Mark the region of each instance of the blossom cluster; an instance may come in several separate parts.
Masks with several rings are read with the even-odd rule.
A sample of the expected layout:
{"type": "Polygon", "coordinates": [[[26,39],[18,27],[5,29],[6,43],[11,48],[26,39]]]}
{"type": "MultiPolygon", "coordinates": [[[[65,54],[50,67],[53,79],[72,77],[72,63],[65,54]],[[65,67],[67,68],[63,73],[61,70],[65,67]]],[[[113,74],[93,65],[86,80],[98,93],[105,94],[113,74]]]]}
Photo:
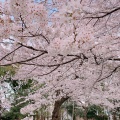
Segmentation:
{"type": "Polygon", "coordinates": [[[34,2],[30,0],[7,0],[0,8],[0,53],[0,65],[3,66],[11,65],[17,69],[15,76],[11,79],[17,79],[21,80],[28,79],[33,79],[38,81],[39,89],[35,93],[28,95],[27,99],[34,100],[36,104],[30,104],[24,108],[21,109],[21,113],[31,112],[37,109],[43,105],[48,105],[52,104],[61,99],[69,97],[71,100],[75,101],[82,106],[86,106],[93,103],[101,105],[102,104],[113,108],[120,105],[118,103],[116,106],[107,100],[109,99],[113,100],[114,98],[118,100],[120,99],[119,87],[120,69],[120,43],[119,32],[120,34],[119,21],[120,17],[118,4],[120,0],[112,0],[108,1],[102,0],[62,0],[62,4],[58,5],[61,0],[53,0],[50,6],[46,1],[42,2],[34,2]],[[50,11],[52,5],[53,13],[48,14],[50,11]]]}

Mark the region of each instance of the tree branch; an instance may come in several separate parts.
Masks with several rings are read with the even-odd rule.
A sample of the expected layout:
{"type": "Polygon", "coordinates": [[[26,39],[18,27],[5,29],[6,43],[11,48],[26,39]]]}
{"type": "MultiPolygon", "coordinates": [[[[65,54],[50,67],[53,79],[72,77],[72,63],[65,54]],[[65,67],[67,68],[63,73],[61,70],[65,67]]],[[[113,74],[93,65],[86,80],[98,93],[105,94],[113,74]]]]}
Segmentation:
{"type": "Polygon", "coordinates": [[[85,17],[86,18],[98,19],[106,17],[106,16],[111,14],[119,10],[120,10],[120,7],[118,7],[108,12],[106,12],[106,14],[99,16],[97,16],[85,17]]]}
{"type": "Polygon", "coordinates": [[[22,47],[21,45],[9,53],[5,55],[5,56],[0,59],[0,61],[1,61],[11,54],[15,52],[17,50],[22,47]]]}
{"type": "Polygon", "coordinates": [[[6,64],[2,65],[0,65],[1,66],[8,66],[14,64],[24,64],[24,62],[28,62],[33,60],[45,54],[46,53],[42,53],[34,57],[24,60],[16,62],[6,64]]]}
{"type": "Polygon", "coordinates": [[[20,45],[29,49],[36,51],[40,51],[44,53],[48,53],[48,52],[44,50],[40,50],[35,48],[34,47],[25,45],[21,43],[19,43],[20,45]]]}

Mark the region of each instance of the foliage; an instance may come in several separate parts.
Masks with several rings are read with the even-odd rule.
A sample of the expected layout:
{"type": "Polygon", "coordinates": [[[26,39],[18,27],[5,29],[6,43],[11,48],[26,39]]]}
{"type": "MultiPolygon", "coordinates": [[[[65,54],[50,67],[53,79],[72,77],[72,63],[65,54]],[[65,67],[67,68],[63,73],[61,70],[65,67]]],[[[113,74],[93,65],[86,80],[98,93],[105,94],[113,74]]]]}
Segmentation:
{"type": "Polygon", "coordinates": [[[89,118],[94,118],[96,120],[108,120],[108,116],[104,113],[104,109],[102,107],[94,105],[90,105],[92,106],[89,106],[87,116],[89,118]]]}
{"type": "MultiPolygon", "coordinates": [[[[104,111],[103,107],[98,106],[94,105],[90,105],[89,107],[88,105],[87,118],[89,119],[93,119],[94,118],[96,120],[108,120],[108,116],[104,113],[104,111]]],[[[72,117],[74,113],[74,120],[76,116],[80,116],[78,117],[82,118],[86,115],[84,115],[84,110],[81,106],[81,109],[78,105],[74,104],[74,105],[70,102],[66,102],[62,107],[61,109],[65,108],[66,111],[67,109],[68,114],[72,117]]]]}
{"type": "Polygon", "coordinates": [[[0,67],[0,77],[3,76],[4,76],[9,73],[10,76],[11,74],[11,76],[15,74],[15,68],[11,66],[3,66],[5,67],[0,67]]]}
{"type": "Polygon", "coordinates": [[[16,80],[12,80],[10,79],[5,81],[9,83],[11,87],[14,92],[14,99],[12,105],[12,106],[9,111],[6,111],[2,117],[2,120],[8,120],[23,119],[25,116],[26,118],[27,113],[26,115],[22,115],[20,112],[20,109],[25,106],[29,104],[29,101],[25,101],[25,100],[24,96],[25,97],[28,95],[33,84],[33,80],[30,80],[30,79],[25,82],[23,82],[20,86],[20,81],[16,80]]]}

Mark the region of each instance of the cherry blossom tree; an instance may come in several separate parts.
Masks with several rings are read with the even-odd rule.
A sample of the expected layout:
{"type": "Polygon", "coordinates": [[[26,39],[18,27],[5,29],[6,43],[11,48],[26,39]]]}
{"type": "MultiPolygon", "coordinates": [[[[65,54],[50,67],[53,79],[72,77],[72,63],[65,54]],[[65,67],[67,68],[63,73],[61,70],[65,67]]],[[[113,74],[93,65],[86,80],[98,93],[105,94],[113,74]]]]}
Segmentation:
{"type": "Polygon", "coordinates": [[[35,104],[31,104],[23,109],[21,109],[21,113],[31,112],[37,109],[43,105],[50,105],[54,103],[54,108],[53,113],[52,120],[60,119],[59,111],[61,106],[67,99],[71,99],[77,102],[77,104],[83,106],[85,109],[87,105],[91,103],[98,104],[102,104],[108,106],[112,108],[119,105],[119,102],[115,105],[110,102],[114,99],[119,100],[120,96],[119,88],[120,82],[119,80],[120,76],[120,21],[119,23],[120,15],[120,0],[50,0],[39,1],[27,0],[8,0],[0,4],[0,27],[0,44],[1,42],[0,51],[0,66],[7,66],[11,65],[17,69],[16,73],[13,79],[18,79],[22,80],[31,78],[38,81],[42,87],[34,93],[29,94],[27,99],[31,99],[35,101],[35,104]]]}

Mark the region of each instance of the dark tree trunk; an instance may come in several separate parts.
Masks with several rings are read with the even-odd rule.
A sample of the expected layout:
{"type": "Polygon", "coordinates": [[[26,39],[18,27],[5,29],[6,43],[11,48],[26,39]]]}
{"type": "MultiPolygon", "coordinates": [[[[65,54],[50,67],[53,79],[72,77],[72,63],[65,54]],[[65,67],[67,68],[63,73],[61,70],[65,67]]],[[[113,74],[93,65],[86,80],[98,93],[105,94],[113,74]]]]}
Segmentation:
{"type": "Polygon", "coordinates": [[[52,120],[60,120],[61,119],[60,110],[61,105],[68,99],[68,97],[66,98],[61,98],[60,100],[56,101],[55,100],[54,109],[52,115],[52,120]]]}
{"type": "Polygon", "coordinates": [[[117,120],[116,117],[116,113],[114,111],[113,116],[113,120],[117,120]]]}
{"type": "Polygon", "coordinates": [[[85,115],[84,120],[88,120],[86,116],[85,115]]]}
{"type": "Polygon", "coordinates": [[[45,120],[45,116],[41,115],[41,119],[39,120],[45,120]]]}
{"type": "Polygon", "coordinates": [[[38,110],[36,113],[36,120],[40,120],[40,116],[38,110]]]}
{"type": "Polygon", "coordinates": [[[84,120],[88,120],[87,116],[88,108],[86,107],[84,107],[84,120]]]}

